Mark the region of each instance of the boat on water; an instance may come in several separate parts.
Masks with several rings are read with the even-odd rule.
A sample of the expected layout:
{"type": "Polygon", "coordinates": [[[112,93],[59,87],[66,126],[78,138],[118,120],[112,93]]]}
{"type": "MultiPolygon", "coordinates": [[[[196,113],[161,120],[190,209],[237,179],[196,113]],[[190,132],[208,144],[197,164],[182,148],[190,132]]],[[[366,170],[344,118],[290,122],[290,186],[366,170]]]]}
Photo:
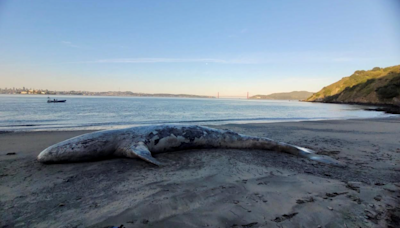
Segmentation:
{"type": "Polygon", "coordinates": [[[48,98],[47,103],[62,103],[66,102],[66,100],[62,100],[52,99],[49,97],[48,98]]]}

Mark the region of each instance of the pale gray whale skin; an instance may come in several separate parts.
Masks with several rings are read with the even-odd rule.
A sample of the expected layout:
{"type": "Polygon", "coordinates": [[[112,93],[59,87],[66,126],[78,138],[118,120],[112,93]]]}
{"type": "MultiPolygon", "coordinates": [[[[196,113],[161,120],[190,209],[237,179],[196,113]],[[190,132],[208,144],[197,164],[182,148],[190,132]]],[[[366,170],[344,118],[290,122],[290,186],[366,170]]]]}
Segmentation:
{"type": "Polygon", "coordinates": [[[272,140],[267,138],[250,136],[239,134],[229,130],[221,130],[195,125],[157,125],[153,126],[134,127],[123,129],[99,131],[78,136],[61,142],[51,146],[41,152],[38,156],[38,160],[43,163],[54,163],[77,162],[103,159],[114,156],[133,158],[139,158],[156,165],[162,165],[162,163],[155,159],[151,154],[188,149],[213,148],[248,149],[253,149],[272,150],[291,154],[320,162],[337,166],[345,166],[345,164],[328,156],[320,155],[315,154],[312,150],[272,140]]]}

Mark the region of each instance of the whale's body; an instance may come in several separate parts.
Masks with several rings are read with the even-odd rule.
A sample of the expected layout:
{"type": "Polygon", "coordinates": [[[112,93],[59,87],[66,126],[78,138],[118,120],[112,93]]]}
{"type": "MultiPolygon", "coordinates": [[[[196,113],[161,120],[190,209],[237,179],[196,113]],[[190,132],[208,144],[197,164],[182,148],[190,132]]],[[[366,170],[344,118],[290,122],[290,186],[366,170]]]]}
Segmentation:
{"type": "Polygon", "coordinates": [[[221,130],[205,127],[193,125],[158,125],[152,126],[135,127],[123,129],[102,131],[90,133],[75,137],[56,144],[47,148],[38,155],[38,161],[45,163],[53,163],[76,162],[102,159],[115,156],[134,158],[140,158],[156,165],[162,165],[151,154],[187,149],[214,148],[249,149],[257,149],[278,151],[288,153],[320,162],[340,166],[344,164],[330,157],[315,154],[312,150],[272,140],[267,138],[255,137],[240,134],[227,130],[221,130]]]}

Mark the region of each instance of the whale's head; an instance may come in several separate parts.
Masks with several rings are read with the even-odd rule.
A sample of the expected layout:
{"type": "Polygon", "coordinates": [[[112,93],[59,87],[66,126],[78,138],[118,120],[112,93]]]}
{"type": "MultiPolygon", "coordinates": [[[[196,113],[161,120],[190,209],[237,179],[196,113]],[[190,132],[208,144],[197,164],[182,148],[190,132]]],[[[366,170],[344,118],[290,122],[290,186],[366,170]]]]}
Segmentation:
{"type": "Polygon", "coordinates": [[[46,163],[54,163],[73,162],[93,160],[98,160],[110,156],[114,153],[115,149],[115,140],[108,134],[95,134],[91,133],[93,134],[88,134],[69,139],[59,143],[53,145],[47,148],[40,153],[37,158],[39,162],[46,163]]]}

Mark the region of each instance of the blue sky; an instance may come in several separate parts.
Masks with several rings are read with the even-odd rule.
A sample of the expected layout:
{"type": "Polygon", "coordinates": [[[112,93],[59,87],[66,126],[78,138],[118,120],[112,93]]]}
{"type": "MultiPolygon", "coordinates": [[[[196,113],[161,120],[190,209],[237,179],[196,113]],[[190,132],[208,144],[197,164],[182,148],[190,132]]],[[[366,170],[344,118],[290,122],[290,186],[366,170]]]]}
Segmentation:
{"type": "Polygon", "coordinates": [[[80,90],[101,91],[118,90],[153,93],[182,93],[214,95],[218,92],[223,96],[245,96],[247,91],[251,94],[264,94],[297,90],[316,91],[360,69],[370,69],[376,66],[384,67],[400,64],[400,1],[396,0],[293,0],[271,1],[219,0],[207,1],[203,0],[157,1],[48,0],[22,1],[0,0],[0,87],[26,87],[62,90],[80,90]]]}

